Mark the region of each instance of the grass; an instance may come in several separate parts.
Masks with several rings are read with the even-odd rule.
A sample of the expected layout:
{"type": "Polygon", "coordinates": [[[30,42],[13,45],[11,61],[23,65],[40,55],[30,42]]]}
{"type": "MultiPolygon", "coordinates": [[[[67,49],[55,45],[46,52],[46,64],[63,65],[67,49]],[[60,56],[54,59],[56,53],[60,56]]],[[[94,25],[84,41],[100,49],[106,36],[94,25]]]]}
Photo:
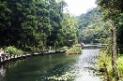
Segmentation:
{"type": "MultiPolygon", "coordinates": [[[[112,66],[111,55],[107,54],[105,53],[107,52],[102,51],[104,52],[101,52],[99,60],[97,64],[100,70],[103,69],[104,71],[103,70],[103,75],[105,78],[105,80],[103,81],[107,81],[108,77],[110,80],[111,81],[115,81],[113,80],[114,78],[112,70],[112,66]]],[[[120,78],[120,81],[123,81],[123,56],[119,56],[116,62],[117,62],[118,73],[120,78]]]]}
{"type": "MultiPolygon", "coordinates": [[[[117,61],[119,74],[121,78],[122,76],[123,77],[123,62],[123,56],[120,56],[117,61]]],[[[123,80],[123,78],[121,79],[123,81],[123,80]]]]}

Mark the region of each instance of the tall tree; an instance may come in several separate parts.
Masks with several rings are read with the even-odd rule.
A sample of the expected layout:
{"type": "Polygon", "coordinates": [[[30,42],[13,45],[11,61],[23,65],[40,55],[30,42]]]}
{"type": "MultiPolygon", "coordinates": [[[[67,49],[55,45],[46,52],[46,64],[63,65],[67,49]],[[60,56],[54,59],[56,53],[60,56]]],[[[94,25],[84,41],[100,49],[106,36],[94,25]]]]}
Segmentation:
{"type": "Polygon", "coordinates": [[[61,37],[60,37],[62,33],[61,31],[63,27],[63,23],[64,19],[63,17],[64,15],[63,10],[65,5],[64,1],[50,0],[0,0],[0,12],[1,10],[0,17],[0,35],[1,39],[0,40],[0,45],[1,47],[6,46],[15,46],[22,49],[27,50],[40,50],[47,47],[52,46],[52,47],[56,46],[60,46],[58,45],[61,44],[61,37]]]}
{"type": "Polygon", "coordinates": [[[111,32],[112,30],[112,52],[113,50],[112,57],[112,63],[113,71],[115,78],[116,81],[118,81],[119,77],[118,76],[118,71],[116,66],[117,66],[116,62],[117,58],[117,54],[118,56],[117,51],[117,31],[118,27],[117,29],[118,26],[117,26],[119,22],[118,23],[119,19],[118,19],[121,13],[123,13],[123,8],[122,4],[123,6],[123,1],[121,0],[98,0],[98,4],[102,10],[104,14],[105,18],[106,19],[112,22],[109,22],[113,25],[111,25],[112,27],[111,32]]]}

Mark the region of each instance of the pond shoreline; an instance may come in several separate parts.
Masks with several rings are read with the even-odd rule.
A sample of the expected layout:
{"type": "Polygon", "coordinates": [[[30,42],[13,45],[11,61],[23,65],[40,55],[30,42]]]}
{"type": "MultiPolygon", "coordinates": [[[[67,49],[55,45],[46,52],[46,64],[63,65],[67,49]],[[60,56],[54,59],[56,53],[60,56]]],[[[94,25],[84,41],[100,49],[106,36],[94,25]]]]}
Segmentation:
{"type": "Polygon", "coordinates": [[[65,53],[65,51],[51,51],[47,52],[43,52],[35,53],[27,54],[19,55],[15,55],[7,57],[0,57],[0,66],[2,66],[4,64],[8,63],[12,61],[15,61],[25,59],[29,57],[40,56],[49,55],[54,54],[58,54],[65,53]]]}

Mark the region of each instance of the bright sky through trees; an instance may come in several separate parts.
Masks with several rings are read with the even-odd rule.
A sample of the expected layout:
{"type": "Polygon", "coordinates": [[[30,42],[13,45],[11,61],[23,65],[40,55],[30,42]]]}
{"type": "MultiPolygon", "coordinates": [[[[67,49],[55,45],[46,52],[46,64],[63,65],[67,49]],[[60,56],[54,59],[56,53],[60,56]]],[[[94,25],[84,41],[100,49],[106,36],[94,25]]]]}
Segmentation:
{"type": "Polygon", "coordinates": [[[67,10],[68,11],[73,15],[78,16],[82,13],[85,13],[89,10],[96,7],[97,6],[95,2],[97,1],[95,0],[64,0],[67,4],[68,5],[67,10]]]}

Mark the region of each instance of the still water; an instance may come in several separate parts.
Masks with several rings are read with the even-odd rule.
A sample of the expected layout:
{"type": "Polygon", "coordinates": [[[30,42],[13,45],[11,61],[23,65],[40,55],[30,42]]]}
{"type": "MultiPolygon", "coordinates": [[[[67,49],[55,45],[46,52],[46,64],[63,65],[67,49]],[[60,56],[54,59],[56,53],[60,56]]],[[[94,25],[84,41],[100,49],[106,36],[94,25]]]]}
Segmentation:
{"type": "Polygon", "coordinates": [[[101,79],[96,75],[92,69],[93,68],[95,68],[95,64],[98,56],[99,54],[99,49],[84,49],[81,55],[71,55],[67,56],[63,54],[55,55],[37,56],[38,57],[29,58],[8,64],[5,66],[1,67],[0,72],[0,81],[101,81],[101,79]]]}

